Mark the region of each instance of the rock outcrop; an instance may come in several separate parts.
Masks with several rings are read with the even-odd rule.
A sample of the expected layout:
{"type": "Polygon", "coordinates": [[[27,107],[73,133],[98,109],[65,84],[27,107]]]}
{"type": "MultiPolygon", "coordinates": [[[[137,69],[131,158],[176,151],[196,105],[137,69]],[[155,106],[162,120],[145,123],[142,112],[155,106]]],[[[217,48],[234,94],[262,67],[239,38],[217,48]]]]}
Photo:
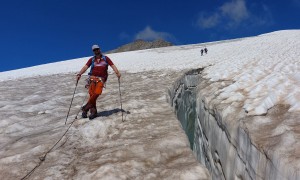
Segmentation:
{"type": "Polygon", "coordinates": [[[138,50],[148,49],[155,48],[163,47],[172,46],[173,44],[162,39],[160,39],[152,41],[145,41],[140,39],[128,44],[126,44],[114,50],[112,50],[105,53],[113,53],[122,52],[138,50]]]}

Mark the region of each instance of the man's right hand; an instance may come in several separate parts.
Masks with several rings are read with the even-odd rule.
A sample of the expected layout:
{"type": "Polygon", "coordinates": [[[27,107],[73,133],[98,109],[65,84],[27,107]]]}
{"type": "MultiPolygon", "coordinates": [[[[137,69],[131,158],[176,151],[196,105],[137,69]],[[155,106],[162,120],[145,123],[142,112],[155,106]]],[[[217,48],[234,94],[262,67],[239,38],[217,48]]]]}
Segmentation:
{"type": "Polygon", "coordinates": [[[119,80],[121,78],[121,74],[119,72],[116,74],[119,80]]]}
{"type": "Polygon", "coordinates": [[[76,76],[77,78],[77,82],[80,80],[81,76],[81,74],[77,74],[76,76]]]}

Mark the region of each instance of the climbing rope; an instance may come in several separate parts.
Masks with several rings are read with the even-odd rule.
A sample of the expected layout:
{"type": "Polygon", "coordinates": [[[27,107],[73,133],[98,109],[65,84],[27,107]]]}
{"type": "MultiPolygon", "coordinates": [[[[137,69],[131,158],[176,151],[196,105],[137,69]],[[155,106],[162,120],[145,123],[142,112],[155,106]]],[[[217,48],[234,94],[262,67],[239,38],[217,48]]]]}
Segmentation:
{"type": "Polygon", "coordinates": [[[53,149],[61,140],[66,134],[69,130],[71,126],[72,126],[76,119],[74,119],[71,123],[67,129],[58,141],[52,146],[50,150],[47,151],[44,155],[45,156],[40,157],[39,160],[40,160],[38,164],[28,173],[20,180],[23,180],[29,177],[35,170],[37,168],[41,165],[44,160],[45,162],[46,157],[53,149]]]}
{"type": "MultiPolygon", "coordinates": [[[[79,114],[81,110],[81,108],[80,109],[78,112],[76,116],[67,129],[61,137],[44,155],[45,156],[39,157],[40,162],[39,160],[39,162],[31,171],[24,176],[21,180],[23,180],[30,177],[31,174],[41,165],[44,160],[45,162],[46,157],[48,154],[49,153],[53,150],[55,146],[59,143],[69,130],[70,128],[77,119],[77,117],[79,114]]],[[[83,106],[83,104],[87,97],[88,92],[87,92],[85,97],[84,99],[81,107],[83,106]]],[[[76,89],[76,87],[74,92],[75,94],[76,89]]],[[[76,86],[77,88],[77,83],[76,86]]],[[[73,96],[74,98],[74,95],[73,96]]]]}
{"type": "Polygon", "coordinates": [[[66,118],[65,123],[66,126],[66,124],[69,114],[72,104],[76,90],[78,84],[78,80],[77,80],[73,94],[70,105],[66,118]]]}

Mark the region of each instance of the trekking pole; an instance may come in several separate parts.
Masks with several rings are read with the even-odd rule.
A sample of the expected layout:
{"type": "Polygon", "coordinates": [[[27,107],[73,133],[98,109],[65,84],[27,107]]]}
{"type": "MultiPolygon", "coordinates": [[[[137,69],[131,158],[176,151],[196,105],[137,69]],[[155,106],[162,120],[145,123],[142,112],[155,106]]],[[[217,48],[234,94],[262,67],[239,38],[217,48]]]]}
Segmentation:
{"type": "Polygon", "coordinates": [[[76,84],[73,95],[69,109],[67,115],[65,122],[65,126],[69,115],[69,114],[72,104],[76,90],[78,83],[78,79],[76,83],[76,84]]]}
{"type": "Polygon", "coordinates": [[[121,93],[120,84],[120,78],[118,78],[119,87],[120,101],[121,106],[122,118],[122,122],[124,122],[123,118],[123,114],[122,103],[121,93]]]}

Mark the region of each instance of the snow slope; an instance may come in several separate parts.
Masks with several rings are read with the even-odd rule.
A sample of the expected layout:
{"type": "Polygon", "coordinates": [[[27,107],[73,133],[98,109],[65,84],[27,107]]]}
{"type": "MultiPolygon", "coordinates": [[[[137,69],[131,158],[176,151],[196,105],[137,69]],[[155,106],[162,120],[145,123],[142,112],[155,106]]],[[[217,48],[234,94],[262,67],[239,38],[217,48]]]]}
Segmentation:
{"type": "MultiPolygon", "coordinates": [[[[233,81],[230,85],[221,90],[218,98],[227,103],[238,101],[243,103],[244,110],[250,115],[262,115],[276,105],[285,104],[290,113],[298,113],[300,109],[300,51],[300,30],[288,30],[275,32],[254,37],[227,41],[169,47],[112,54],[108,55],[113,61],[123,74],[121,82],[125,82],[124,93],[125,109],[131,109],[126,124],[120,124],[120,110],[113,110],[118,102],[118,88],[116,78],[111,74],[112,81],[108,82],[108,90],[99,104],[105,115],[96,121],[81,120],[76,123],[62,145],[51,153],[49,159],[39,169],[42,174],[35,174],[35,178],[44,178],[50,176],[55,179],[71,177],[75,179],[88,178],[110,177],[118,179],[135,178],[145,175],[148,179],[163,178],[200,179],[197,175],[201,174],[203,179],[209,178],[205,171],[193,159],[188,149],[188,143],[182,131],[178,129],[179,125],[169,126],[175,123],[175,117],[164,103],[165,89],[187,69],[204,67],[204,77],[210,81],[233,81]],[[200,51],[205,45],[208,49],[208,54],[201,56],[200,51]],[[182,170],[181,164],[188,168],[182,170]],[[88,166],[80,166],[86,162],[88,166]],[[149,172],[149,166],[154,170],[149,172]],[[106,107],[103,103],[110,103],[106,107]],[[103,169],[96,169],[99,165],[103,169]],[[110,92],[115,96],[109,96],[110,92]],[[95,152],[98,156],[94,157],[95,152]]],[[[74,84],[72,75],[79,71],[89,58],[85,57],[77,59],[43,65],[0,73],[1,92],[0,101],[0,159],[1,177],[9,174],[11,179],[18,178],[38,162],[29,161],[41,155],[52,146],[66,127],[62,125],[71,97],[70,92],[73,92],[74,84]],[[24,167],[18,167],[16,171],[8,172],[18,164],[23,164],[24,167]]],[[[77,110],[72,109],[70,119],[74,118],[85,96],[84,89],[75,94],[77,110]]]]}
{"type": "MultiPolygon", "coordinates": [[[[209,67],[205,69],[206,77],[212,81],[225,80],[233,80],[235,83],[224,89],[221,95],[227,102],[237,100],[244,101],[244,108],[251,115],[261,115],[266,113],[268,109],[277,104],[287,104],[291,106],[289,109],[290,112],[300,111],[300,59],[299,61],[300,53],[299,49],[300,30],[286,30],[265,34],[255,37],[242,39],[230,42],[230,41],[169,47],[120,53],[112,54],[108,55],[114,62],[121,71],[134,72],[139,72],[155,70],[180,70],[201,67],[209,67]],[[201,58],[200,54],[200,50],[205,44],[208,47],[209,53],[201,58]],[[242,95],[239,91],[246,91],[242,95]]],[[[88,57],[43,65],[0,73],[0,81],[12,79],[41,75],[47,75],[63,73],[73,73],[78,72],[87,61],[88,57]]]]}
{"type": "MultiPolygon", "coordinates": [[[[110,76],[104,93],[98,100],[98,117],[91,121],[87,119],[77,119],[63,138],[52,150],[38,168],[31,175],[29,179],[105,179],[109,180],[120,179],[209,179],[209,172],[197,162],[189,147],[189,143],[174,114],[166,101],[165,89],[176,79],[178,73],[167,74],[152,72],[143,72],[145,73],[124,74],[121,86],[124,114],[122,123],[122,116],[120,108],[118,82],[116,76],[110,76]],[[149,89],[149,84],[156,84],[157,88],[149,89]],[[159,80],[164,74],[164,82],[159,80]]],[[[0,179],[20,179],[32,170],[39,163],[39,159],[60,139],[78,113],[87,93],[84,87],[85,82],[80,80],[74,99],[67,125],[64,124],[74,88],[74,78],[72,74],[65,74],[21,79],[13,81],[0,82],[0,172],[0,179]]]]}

